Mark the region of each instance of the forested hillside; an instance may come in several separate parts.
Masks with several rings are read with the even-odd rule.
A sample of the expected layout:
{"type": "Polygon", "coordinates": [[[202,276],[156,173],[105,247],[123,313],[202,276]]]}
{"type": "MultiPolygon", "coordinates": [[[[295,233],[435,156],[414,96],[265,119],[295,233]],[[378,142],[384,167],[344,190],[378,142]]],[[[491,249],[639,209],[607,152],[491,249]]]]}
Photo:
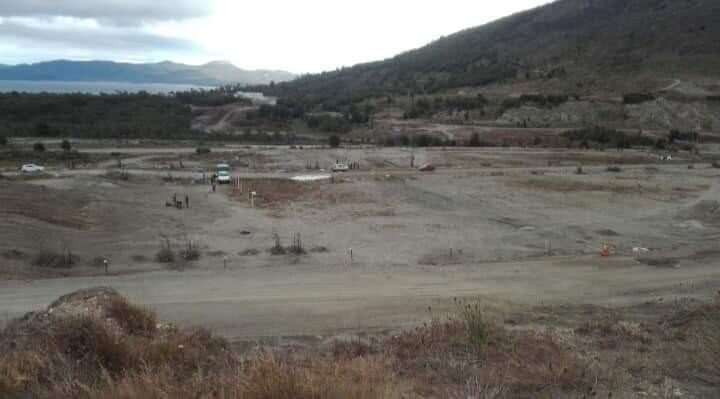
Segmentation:
{"type": "Polygon", "coordinates": [[[435,92],[450,88],[501,83],[511,80],[560,79],[569,82],[568,86],[582,92],[595,80],[627,76],[647,75],[667,79],[677,74],[718,75],[720,70],[720,2],[703,0],[560,0],[548,5],[514,15],[486,25],[462,31],[440,39],[424,47],[404,53],[390,59],[321,74],[305,76],[293,82],[262,88],[267,93],[284,96],[303,95],[320,102],[348,100],[394,92],[435,92]]]}

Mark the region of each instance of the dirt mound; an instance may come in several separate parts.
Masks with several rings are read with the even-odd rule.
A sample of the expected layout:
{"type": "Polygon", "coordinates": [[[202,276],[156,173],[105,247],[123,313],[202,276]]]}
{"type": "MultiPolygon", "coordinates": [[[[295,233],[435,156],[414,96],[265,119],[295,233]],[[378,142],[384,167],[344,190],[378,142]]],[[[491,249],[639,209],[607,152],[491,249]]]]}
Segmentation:
{"type": "Polygon", "coordinates": [[[74,191],[68,190],[60,190],[38,185],[18,183],[2,182],[0,186],[0,209],[0,218],[5,218],[14,215],[35,219],[52,224],[79,229],[89,229],[92,225],[92,219],[87,215],[88,198],[74,191]]]}
{"type": "Polygon", "coordinates": [[[709,224],[720,225],[720,202],[715,200],[703,200],[683,212],[680,216],[685,219],[696,220],[700,221],[704,224],[709,224]]]}
{"type": "Polygon", "coordinates": [[[153,333],[156,326],[154,316],[140,308],[132,306],[116,290],[106,287],[98,287],[77,291],[64,296],[51,303],[45,311],[32,312],[10,323],[3,334],[19,336],[35,331],[48,331],[54,329],[56,325],[66,319],[77,318],[89,318],[101,321],[113,334],[118,336],[130,333],[144,333],[148,335],[153,333]]]}
{"type": "Polygon", "coordinates": [[[172,370],[172,376],[167,382],[168,386],[175,386],[228,364],[231,359],[227,343],[203,330],[193,330],[186,333],[170,326],[158,327],[154,313],[130,303],[111,288],[100,287],[78,291],[60,298],[54,302],[44,311],[31,313],[11,323],[0,335],[0,398],[115,397],[190,397],[176,393],[161,396],[134,391],[135,382],[126,382],[130,390],[125,394],[110,394],[125,376],[144,376],[150,369],[159,376],[165,370],[172,370]],[[93,390],[103,385],[109,392],[103,395],[93,390]]]}

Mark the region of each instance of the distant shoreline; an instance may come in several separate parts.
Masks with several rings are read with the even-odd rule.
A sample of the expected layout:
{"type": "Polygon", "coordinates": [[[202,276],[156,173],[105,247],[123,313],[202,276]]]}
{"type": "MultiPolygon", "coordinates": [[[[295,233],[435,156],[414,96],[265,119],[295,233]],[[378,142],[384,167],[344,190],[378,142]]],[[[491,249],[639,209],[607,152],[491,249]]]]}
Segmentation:
{"type": "Polygon", "coordinates": [[[72,93],[95,94],[113,94],[121,92],[137,93],[143,91],[152,94],[166,94],[171,92],[195,90],[209,90],[215,88],[214,86],[208,86],[187,84],[157,83],[118,82],[96,81],[53,81],[31,80],[0,80],[0,93],[18,92],[27,93],[46,93],[67,94],[72,93]]]}

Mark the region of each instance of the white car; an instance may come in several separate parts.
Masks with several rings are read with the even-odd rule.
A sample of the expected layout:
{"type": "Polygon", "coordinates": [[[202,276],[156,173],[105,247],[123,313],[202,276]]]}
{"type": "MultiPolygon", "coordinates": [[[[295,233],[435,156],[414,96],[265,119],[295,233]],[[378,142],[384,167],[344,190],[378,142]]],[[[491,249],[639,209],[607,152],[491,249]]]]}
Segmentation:
{"type": "Polygon", "coordinates": [[[347,163],[341,162],[336,162],[332,167],[332,171],[335,172],[345,172],[349,171],[349,165],[348,167],[347,163]]]}
{"type": "Polygon", "coordinates": [[[219,171],[217,174],[217,180],[218,184],[230,184],[231,182],[231,177],[228,171],[219,171]]]}
{"type": "Polygon", "coordinates": [[[22,173],[41,173],[45,171],[45,168],[41,166],[34,164],[25,164],[20,169],[22,173]]]}

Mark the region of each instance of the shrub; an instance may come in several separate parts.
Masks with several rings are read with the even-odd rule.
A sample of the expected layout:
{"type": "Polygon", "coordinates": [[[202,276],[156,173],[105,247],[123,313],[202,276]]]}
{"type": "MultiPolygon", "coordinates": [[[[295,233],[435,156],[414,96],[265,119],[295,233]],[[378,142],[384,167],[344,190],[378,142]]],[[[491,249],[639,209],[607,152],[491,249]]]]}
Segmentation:
{"type": "Polygon", "coordinates": [[[711,165],[711,167],[720,169],[720,162],[718,161],[713,161],[711,165]]]}
{"type": "Polygon", "coordinates": [[[61,143],[61,148],[65,151],[69,151],[72,149],[72,145],[69,140],[65,139],[63,139],[61,143]]]}
{"type": "Polygon", "coordinates": [[[351,124],[346,120],[344,118],[327,115],[315,116],[307,118],[307,124],[309,128],[318,130],[325,133],[348,133],[352,128],[351,124]]]}
{"type": "Polygon", "coordinates": [[[116,320],[127,333],[133,335],[140,335],[149,337],[153,336],[156,330],[157,320],[155,314],[151,311],[132,304],[125,298],[120,296],[113,296],[108,305],[108,310],[111,317],[116,320]]]}
{"type": "Polygon", "coordinates": [[[338,148],[340,145],[340,140],[339,136],[335,135],[331,135],[328,139],[329,146],[332,148],[338,148]]]}
{"type": "Polygon", "coordinates": [[[189,261],[194,261],[199,259],[201,255],[200,251],[198,250],[196,245],[194,244],[192,240],[186,240],[186,244],[184,249],[181,254],[183,259],[189,261]]]}
{"type": "Polygon", "coordinates": [[[618,166],[608,166],[606,169],[607,172],[618,173],[622,172],[622,169],[618,166]]]}
{"type": "Polygon", "coordinates": [[[3,136],[0,136],[0,146],[6,146],[8,145],[8,141],[7,137],[3,136]]]}
{"type": "Polygon", "coordinates": [[[274,239],[274,246],[270,249],[270,253],[273,255],[284,255],[286,252],[285,248],[282,246],[279,235],[276,233],[273,235],[274,239]]]}
{"type": "Polygon", "coordinates": [[[36,152],[44,152],[45,150],[45,145],[41,142],[36,142],[33,146],[33,150],[36,152]]]}
{"type": "Polygon", "coordinates": [[[655,96],[649,93],[630,93],[623,95],[623,104],[637,104],[653,100],[655,99],[655,96]]]}
{"type": "Polygon", "coordinates": [[[677,129],[671,129],[669,135],[668,142],[672,144],[676,141],[696,141],[698,137],[698,133],[693,131],[681,131],[677,129]]]}
{"type": "Polygon", "coordinates": [[[211,149],[208,147],[197,147],[196,150],[196,154],[200,155],[207,154],[211,153],[211,149]]]}
{"type": "Polygon", "coordinates": [[[533,103],[543,107],[551,108],[562,104],[568,101],[568,95],[549,95],[523,94],[519,100],[521,104],[529,103],[533,103]]]}
{"type": "Polygon", "coordinates": [[[62,254],[46,250],[43,250],[36,254],[32,261],[32,266],[51,268],[70,268],[76,263],[76,259],[70,251],[68,251],[64,254],[62,254]]]}
{"type": "MultiPolygon", "coordinates": [[[[469,110],[480,109],[487,105],[488,101],[482,94],[478,94],[478,95],[474,97],[470,96],[453,96],[445,98],[444,101],[446,107],[452,109],[469,110]]],[[[443,100],[441,97],[439,100],[443,100]]]]}
{"type": "Polygon", "coordinates": [[[571,141],[580,141],[580,148],[590,148],[590,141],[606,145],[613,145],[619,148],[626,148],[633,145],[642,146],[649,146],[656,143],[648,136],[644,136],[641,131],[636,134],[626,134],[615,129],[601,126],[594,126],[568,131],[562,134],[571,141]]]}
{"type": "Polygon", "coordinates": [[[293,234],[292,240],[292,244],[289,249],[288,249],[291,254],[298,255],[302,255],[306,253],[306,252],[303,246],[300,233],[295,233],[297,234],[293,234]]]}
{"type": "Polygon", "coordinates": [[[483,316],[483,312],[479,301],[468,303],[464,301],[457,301],[458,311],[460,318],[464,325],[465,333],[467,340],[473,347],[478,348],[482,347],[487,343],[489,336],[489,327],[485,321],[483,316]]]}
{"type": "Polygon", "coordinates": [[[90,369],[96,369],[98,374],[104,369],[116,375],[121,374],[129,365],[128,349],[124,343],[115,339],[100,320],[87,316],[71,317],[59,321],[53,337],[58,348],[62,348],[65,355],[85,365],[90,369]]]}
{"type": "Polygon", "coordinates": [[[159,250],[156,255],[156,260],[161,263],[173,263],[175,260],[175,255],[172,249],[168,238],[165,238],[163,242],[161,242],[161,246],[159,250]]]}
{"type": "Polygon", "coordinates": [[[658,139],[655,143],[655,149],[660,150],[665,150],[667,147],[667,141],[664,139],[658,139]]]}

